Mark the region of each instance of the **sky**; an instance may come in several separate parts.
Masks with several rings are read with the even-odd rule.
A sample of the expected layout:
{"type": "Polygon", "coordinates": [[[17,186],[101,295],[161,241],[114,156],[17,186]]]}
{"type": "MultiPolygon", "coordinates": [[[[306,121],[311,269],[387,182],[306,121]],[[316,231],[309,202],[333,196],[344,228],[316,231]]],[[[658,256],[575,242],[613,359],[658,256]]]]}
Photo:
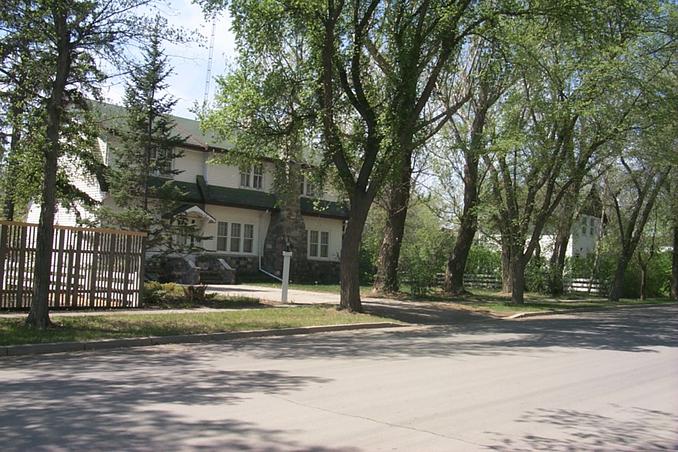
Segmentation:
{"type": "MultiPolygon", "coordinates": [[[[178,100],[173,114],[180,117],[195,118],[195,114],[191,111],[197,103],[202,104],[205,93],[208,57],[208,47],[212,26],[210,19],[205,19],[200,7],[187,0],[171,0],[162,4],[158,4],[156,8],[160,14],[167,18],[170,25],[181,27],[189,31],[196,31],[203,36],[202,42],[193,42],[185,45],[165,44],[165,51],[173,68],[173,73],[167,81],[169,85],[167,92],[178,100]]],[[[212,73],[209,96],[210,101],[214,97],[215,85],[214,77],[223,74],[228,63],[233,61],[236,54],[234,37],[230,30],[230,18],[224,13],[216,19],[212,73]]],[[[102,94],[109,103],[121,104],[124,91],[124,79],[119,77],[112,80],[104,89],[102,94]]]]}

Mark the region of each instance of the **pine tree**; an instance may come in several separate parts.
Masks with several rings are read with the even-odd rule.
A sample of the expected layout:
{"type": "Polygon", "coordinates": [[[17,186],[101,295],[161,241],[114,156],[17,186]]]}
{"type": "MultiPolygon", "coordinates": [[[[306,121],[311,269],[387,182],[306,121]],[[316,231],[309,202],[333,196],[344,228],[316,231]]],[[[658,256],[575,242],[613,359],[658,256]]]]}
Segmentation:
{"type": "Polygon", "coordinates": [[[126,110],[125,120],[116,132],[120,138],[120,145],[112,150],[113,160],[109,177],[109,190],[116,206],[100,209],[99,216],[104,222],[126,229],[147,232],[146,249],[161,249],[165,251],[184,251],[187,246],[177,241],[177,237],[196,236],[195,228],[188,225],[184,218],[172,214],[180,205],[180,200],[183,194],[171,178],[180,172],[172,168],[172,160],[182,156],[181,147],[187,139],[175,133],[175,123],[170,114],[178,101],[164,92],[168,85],[166,81],[172,72],[161,44],[161,34],[165,23],[158,17],[152,31],[149,44],[140,63],[133,65],[127,85],[123,104],[126,110]]]}

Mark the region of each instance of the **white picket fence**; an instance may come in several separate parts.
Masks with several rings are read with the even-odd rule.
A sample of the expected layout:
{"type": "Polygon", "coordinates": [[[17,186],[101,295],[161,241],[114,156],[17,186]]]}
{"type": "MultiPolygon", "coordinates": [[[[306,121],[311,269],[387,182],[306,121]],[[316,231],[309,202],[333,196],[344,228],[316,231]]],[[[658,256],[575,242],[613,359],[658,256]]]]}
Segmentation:
{"type": "MultiPolygon", "coordinates": [[[[580,278],[568,279],[566,277],[563,284],[565,292],[574,293],[589,293],[593,295],[605,295],[603,287],[598,279],[580,278]]],[[[500,276],[492,274],[464,274],[464,285],[470,288],[501,289],[502,283],[500,276]]],[[[439,286],[444,284],[445,273],[439,273],[436,278],[439,286]]]]}

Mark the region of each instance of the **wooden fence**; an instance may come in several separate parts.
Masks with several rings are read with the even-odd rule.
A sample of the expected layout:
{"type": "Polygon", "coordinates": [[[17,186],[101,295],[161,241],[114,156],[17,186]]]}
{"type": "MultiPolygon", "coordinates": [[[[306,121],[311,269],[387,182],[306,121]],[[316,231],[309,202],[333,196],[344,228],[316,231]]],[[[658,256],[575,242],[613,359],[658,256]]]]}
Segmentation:
{"type": "MultiPolygon", "coordinates": [[[[599,280],[595,279],[581,278],[568,279],[566,278],[563,283],[565,292],[576,293],[589,293],[593,295],[605,295],[605,289],[602,285],[599,280]]],[[[500,276],[492,274],[464,274],[464,286],[471,288],[501,289],[502,283],[500,276]]],[[[444,284],[445,273],[440,273],[436,275],[437,284],[442,287],[444,284]]]]}
{"type": "MultiPolygon", "coordinates": [[[[50,281],[49,306],[53,308],[107,308],[138,307],[141,286],[143,279],[142,260],[144,233],[107,229],[55,226],[50,281]]],[[[32,299],[37,233],[37,225],[17,222],[0,221],[0,309],[29,309],[32,299]]]]}

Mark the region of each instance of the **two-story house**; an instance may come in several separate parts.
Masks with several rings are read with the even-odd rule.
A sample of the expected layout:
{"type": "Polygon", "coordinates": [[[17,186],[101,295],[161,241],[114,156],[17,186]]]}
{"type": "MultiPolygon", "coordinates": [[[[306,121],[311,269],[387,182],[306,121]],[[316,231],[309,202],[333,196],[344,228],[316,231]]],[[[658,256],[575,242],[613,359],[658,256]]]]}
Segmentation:
{"type": "MultiPolygon", "coordinates": [[[[243,277],[266,273],[280,274],[282,263],[280,240],[272,236],[282,229],[274,226],[280,221],[279,208],[273,188],[274,161],[269,160],[244,168],[233,165],[218,163],[218,157],[223,153],[234,152],[229,144],[201,131],[197,121],[173,116],[178,134],[187,138],[182,150],[183,155],[171,163],[177,174],[171,176],[184,194],[179,210],[198,230],[203,239],[195,245],[199,248],[190,258],[200,266],[207,262],[212,265],[216,262],[225,263],[243,277]]],[[[304,231],[298,231],[306,237],[304,278],[313,281],[337,281],[339,276],[339,260],[344,222],[347,216],[346,210],[329,187],[319,190],[305,178],[299,189],[299,202],[304,231]]],[[[76,186],[104,205],[112,205],[111,198],[99,181],[78,176],[74,167],[71,173],[76,186]]],[[[62,225],[76,225],[81,219],[92,219],[93,214],[82,206],[76,205],[68,208],[62,207],[58,209],[55,222],[62,225]]],[[[97,149],[106,165],[114,164],[115,135],[102,126],[97,149]]],[[[125,113],[124,108],[106,104],[101,107],[104,125],[119,122],[125,113]]],[[[31,205],[29,211],[27,221],[38,222],[40,205],[31,205]]]]}

